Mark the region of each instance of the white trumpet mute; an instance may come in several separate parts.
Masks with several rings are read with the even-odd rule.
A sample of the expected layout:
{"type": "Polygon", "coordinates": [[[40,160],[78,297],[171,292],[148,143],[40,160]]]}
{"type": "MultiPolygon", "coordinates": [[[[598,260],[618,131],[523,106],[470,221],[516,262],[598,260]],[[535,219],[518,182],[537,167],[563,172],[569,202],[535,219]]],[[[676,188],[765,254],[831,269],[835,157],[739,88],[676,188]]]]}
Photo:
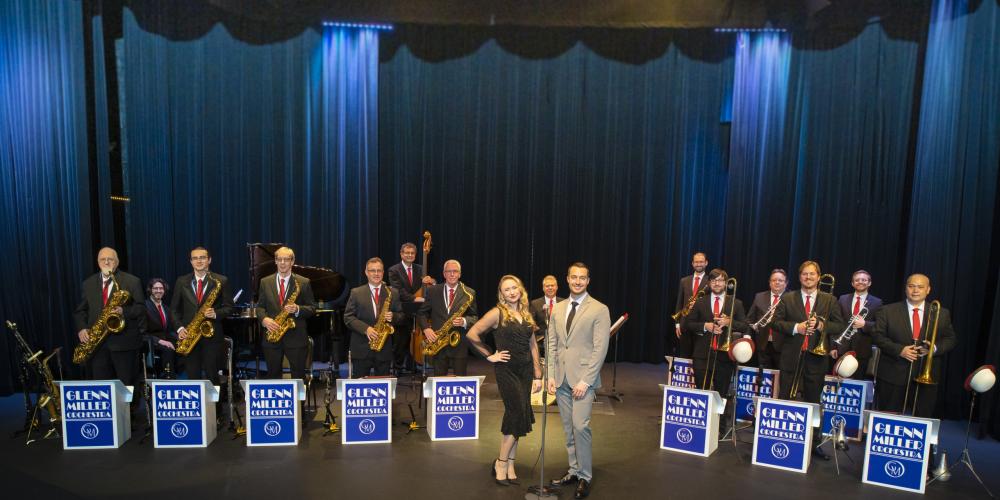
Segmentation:
{"type": "Polygon", "coordinates": [[[754,342],[749,338],[744,337],[733,341],[728,354],[731,360],[738,364],[744,364],[750,360],[754,354],[755,346],[754,342]]]}
{"type": "Polygon", "coordinates": [[[857,371],[859,364],[854,351],[850,351],[840,356],[834,366],[834,373],[843,378],[850,378],[857,371]]]}
{"type": "Polygon", "coordinates": [[[996,381],[995,367],[991,365],[983,365],[972,372],[967,378],[964,385],[967,391],[973,391],[977,393],[983,393],[989,391],[994,385],[996,381]]]}

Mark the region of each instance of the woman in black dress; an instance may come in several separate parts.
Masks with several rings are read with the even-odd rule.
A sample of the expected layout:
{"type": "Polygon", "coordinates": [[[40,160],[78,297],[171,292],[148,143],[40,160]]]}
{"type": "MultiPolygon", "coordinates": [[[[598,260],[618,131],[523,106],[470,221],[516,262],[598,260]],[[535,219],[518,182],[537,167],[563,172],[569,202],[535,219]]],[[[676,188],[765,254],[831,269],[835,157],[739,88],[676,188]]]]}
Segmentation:
{"type": "Polygon", "coordinates": [[[520,279],[512,275],[506,275],[501,278],[498,288],[498,304],[476,322],[467,335],[475,350],[495,365],[497,383],[505,410],[501,427],[502,438],[498,458],[490,466],[498,485],[518,484],[514,464],[518,439],[530,432],[534,421],[529,394],[541,390],[541,370],[537,343],[534,339],[535,324],[528,306],[527,294],[520,279]],[[489,348],[481,341],[481,335],[494,328],[497,350],[491,354],[489,348]]]}

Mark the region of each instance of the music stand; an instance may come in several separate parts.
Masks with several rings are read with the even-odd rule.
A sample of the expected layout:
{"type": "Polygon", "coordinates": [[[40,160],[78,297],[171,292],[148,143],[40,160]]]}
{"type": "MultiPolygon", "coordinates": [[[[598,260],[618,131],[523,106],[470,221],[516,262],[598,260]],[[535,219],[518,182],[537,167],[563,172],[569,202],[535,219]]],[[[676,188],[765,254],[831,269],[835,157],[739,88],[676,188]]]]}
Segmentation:
{"type": "Polygon", "coordinates": [[[624,393],[617,391],[616,386],[617,372],[618,346],[620,336],[617,334],[622,326],[629,318],[629,313],[624,313],[612,326],[610,330],[610,336],[614,338],[614,351],[612,365],[613,374],[612,379],[612,385],[611,390],[605,393],[598,393],[598,396],[605,396],[623,403],[624,393]]]}

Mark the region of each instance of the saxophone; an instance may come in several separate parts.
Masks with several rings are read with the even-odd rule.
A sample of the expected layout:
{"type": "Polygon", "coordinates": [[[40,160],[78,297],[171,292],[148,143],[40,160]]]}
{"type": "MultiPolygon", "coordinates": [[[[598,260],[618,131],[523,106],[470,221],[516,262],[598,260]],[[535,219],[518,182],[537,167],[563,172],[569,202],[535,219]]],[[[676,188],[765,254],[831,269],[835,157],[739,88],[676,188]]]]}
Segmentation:
{"type": "Polygon", "coordinates": [[[73,362],[77,364],[83,364],[90,358],[109,333],[119,333],[124,329],[125,323],[122,315],[113,311],[116,307],[120,307],[130,300],[131,296],[129,292],[121,289],[113,273],[109,276],[114,285],[114,291],[104,307],[95,323],[91,326],[87,341],[80,343],[73,351],[73,362]]]}
{"type": "Polygon", "coordinates": [[[212,307],[218,296],[221,290],[221,281],[209,274],[209,278],[214,282],[215,286],[202,303],[195,315],[186,327],[187,334],[184,339],[179,339],[176,348],[176,353],[180,355],[187,355],[191,352],[202,337],[209,338],[213,337],[215,332],[213,321],[209,320],[205,317],[205,312],[212,307]]]}
{"type": "Polygon", "coordinates": [[[424,355],[434,356],[447,346],[456,347],[461,341],[461,335],[457,330],[453,330],[453,323],[454,319],[461,317],[472,303],[474,299],[474,294],[469,292],[463,282],[461,285],[462,290],[469,299],[453,313],[435,332],[437,338],[433,343],[425,339],[422,342],[422,348],[424,355]]]}
{"type": "Polygon", "coordinates": [[[376,324],[372,327],[376,332],[377,336],[374,340],[369,340],[369,349],[377,353],[382,350],[389,335],[394,334],[394,328],[385,318],[385,314],[389,309],[392,298],[391,288],[386,287],[387,294],[386,299],[379,311],[379,315],[376,324]]]}
{"type": "Polygon", "coordinates": [[[23,352],[25,364],[34,366],[40,377],[45,392],[37,399],[37,406],[45,408],[49,415],[49,421],[53,428],[57,427],[61,416],[61,407],[60,392],[48,363],[51,358],[57,354],[61,348],[57,348],[43,359],[39,359],[43,351],[32,354],[32,350],[19,332],[15,323],[7,320],[6,325],[13,333],[23,352]]]}
{"type": "Polygon", "coordinates": [[[688,315],[696,302],[699,298],[705,295],[705,288],[700,288],[697,293],[692,296],[681,310],[674,313],[671,317],[675,322],[679,321],[688,315]]]}
{"type": "MultiPolygon", "coordinates": [[[[274,317],[274,321],[279,325],[279,329],[272,331],[267,331],[266,336],[267,341],[273,343],[279,343],[288,330],[295,328],[296,324],[294,319],[282,308],[281,312],[274,317]]],[[[294,304],[300,292],[300,287],[298,281],[292,278],[295,289],[284,305],[294,304]]]]}

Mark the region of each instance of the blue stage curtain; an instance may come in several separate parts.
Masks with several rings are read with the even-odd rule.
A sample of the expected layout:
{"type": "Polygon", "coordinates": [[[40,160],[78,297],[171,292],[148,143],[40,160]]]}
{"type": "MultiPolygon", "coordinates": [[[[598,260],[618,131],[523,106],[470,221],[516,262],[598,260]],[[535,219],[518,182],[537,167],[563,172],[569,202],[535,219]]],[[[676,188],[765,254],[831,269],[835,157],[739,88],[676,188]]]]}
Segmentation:
{"type": "Polygon", "coordinates": [[[952,312],[959,343],[948,359],[939,384],[945,396],[938,399],[939,410],[949,417],[962,417],[966,409],[966,397],[960,387],[971,367],[983,360],[985,350],[991,346],[993,364],[998,361],[996,335],[989,346],[980,333],[996,323],[996,312],[989,306],[999,289],[988,270],[997,268],[998,170],[1000,163],[1000,10],[995,1],[934,0],[925,62],[908,241],[907,272],[919,272],[930,276],[933,298],[939,298],[952,312]]]}
{"type": "MultiPolygon", "coordinates": [[[[83,28],[80,2],[40,2],[33,0],[0,1],[0,194],[0,231],[5,255],[0,260],[0,274],[8,278],[0,290],[0,319],[16,322],[33,348],[48,351],[54,347],[76,344],[71,312],[79,300],[78,281],[97,266],[91,254],[86,124],[83,28]]],[[[0,394],[10,393],[14,386],[14,338],[5,330],[0,337],[0,351],[11,355],[0,356],[0,394]]]]}
{"type": "MultiPolygon", "coordinates": [[[[157,275],[171,280],[189,271],[188,252],[196,245],[204,245],[213,253],[213,270],[229,275],[236,290],[248,286],[247,242],[284,242],[296,251],[296,263],[350,270],[357,269],[374,251],[370,243],[376,235],[369,210],[375,210],[378,165],[376,128],[378,35],[370,30],[327,28],[321,34],[311,29],[282,42],[254,46],[234,39],[221,24],[193,41],[174,41],[146,32],[126,10],[121,74],[123,79],[124,138],[127,145],[130,255],[135,272],[146,280],[157,275]]],[[[241,300],[249,299],[253,290],[246,290],[241,300]]]]}
{"type": "Polygon", "coordinates": [[[719,120],[725,96],[732,83],[731,43],[710,33],[646,31],[616,38],[597,33],[590,38],[567,30],[446,30],[412,28],[395,31],[397,50],[384,50],[380,82],[380,121],[381,169],[380,256],[392,258],[403,241],[418,242],[423,229],[431,230],[435,244],[430,260],[431,274],[440,279],[443,260],[455,257],[463,263],[463,280],[478,290],[480,314],[495,305],[497,281],[506,272],[521,276],[532,297],[540,295],[541,279],[551,273],[559,278],[561,295],[567,294],[566,269],[575,259],[591,264],[592,295],[610,305],[613,320],[626,311],[633,315],[620,354],[622,360],[662,362],[673,305],[663,301],[676,290],[676,277],[686,268],[693,251],[704,250],[714,259],[721,252],[724,206],[726,128],[719,120]]]}

